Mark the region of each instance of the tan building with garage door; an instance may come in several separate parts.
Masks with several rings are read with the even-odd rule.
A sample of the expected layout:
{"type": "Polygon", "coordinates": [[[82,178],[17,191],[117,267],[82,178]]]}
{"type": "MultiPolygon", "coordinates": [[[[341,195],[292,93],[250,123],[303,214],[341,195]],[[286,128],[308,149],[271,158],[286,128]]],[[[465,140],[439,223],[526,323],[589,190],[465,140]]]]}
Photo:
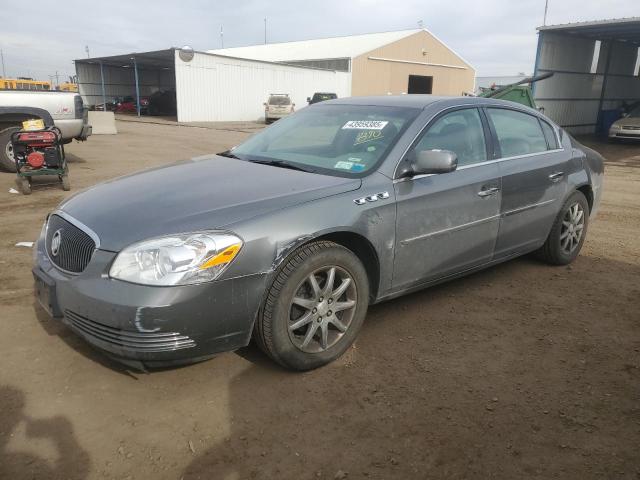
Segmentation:
{"type": "Polygon", "coordinates": [[[459,55],[431,33],[423,28],[400,31],[261,45],[212,50],[208,53],[225,56],[272,62],[278,62],[299,66],[347,72],[351,75],[351,96],[416,93],[426,93],[440,95],[460,95],[466,92],[474,92],[475,69],[459,55]]]}

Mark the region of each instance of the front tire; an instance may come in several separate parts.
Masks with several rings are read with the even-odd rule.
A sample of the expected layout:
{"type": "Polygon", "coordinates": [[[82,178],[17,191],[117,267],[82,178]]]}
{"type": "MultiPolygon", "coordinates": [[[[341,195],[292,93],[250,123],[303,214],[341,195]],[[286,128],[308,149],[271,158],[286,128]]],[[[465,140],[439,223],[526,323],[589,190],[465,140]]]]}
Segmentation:
{"type": "Polygon", "coordinates": [[[255,334],[259,345],[272,359],[287,368],[303,371],[320,367],[337,359],[352,345],[365,318],[369,299],[369,286],[366,271],[357,256],[347,249],[333,242],[318,241],[300,247],[280,267],[270,288],[261,314],[256,321],[255,334]]]}
{"type": "Polygon", "coordinates": [[[582,192],[576,191],[566,201],[555,220],[546,242],[537,253],[540,258],[546,262],[553,265],[566,265],[572,263],[578,255],[586,238],[590,212],[587,200],[582,192]]]}
{"type": "Polygon", "coordinates": [[[21,129],[18,127],[10,127],[0,131],[0,167],[4,170],[10,172],[16,172],[16,166],[13,154],[13,147],[11,141],[11,135],[15,132],[21,129]]]}

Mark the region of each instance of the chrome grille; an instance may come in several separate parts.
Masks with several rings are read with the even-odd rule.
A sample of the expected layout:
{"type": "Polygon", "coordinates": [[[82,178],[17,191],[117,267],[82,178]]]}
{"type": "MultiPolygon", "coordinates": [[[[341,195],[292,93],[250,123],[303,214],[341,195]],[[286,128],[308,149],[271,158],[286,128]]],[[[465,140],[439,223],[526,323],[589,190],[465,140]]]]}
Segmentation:
{"type": "Polygon", "coordinates": [[[64,270],[73,273],[81,273],[86,267],[91,259],[96,246],[94,240],[85,232],[60,216],[55,214],[50,216],[47,226],[46,241],[46,248],[49,258],[55,265],[64,270]],[[57,234],[58,237],[52,250],[53,239],[57,234]]]}
{"type": "Polygon", "coordinates": [[[624,125],[623,124],[622,129],[627,130],[640,130],[640,126],[630,125],[624,125]]]}
{"type": "Polygon", "coordinates": [[[80,315],[69,310],[65,310],[65,316],[76,329],[88,336],[104,342],[124,348],[141,352],[165,352],[194,347],[196,345],[194,340],[186,336],[176,332],[141,332],[127,331],[102,324],[80,315]]]}

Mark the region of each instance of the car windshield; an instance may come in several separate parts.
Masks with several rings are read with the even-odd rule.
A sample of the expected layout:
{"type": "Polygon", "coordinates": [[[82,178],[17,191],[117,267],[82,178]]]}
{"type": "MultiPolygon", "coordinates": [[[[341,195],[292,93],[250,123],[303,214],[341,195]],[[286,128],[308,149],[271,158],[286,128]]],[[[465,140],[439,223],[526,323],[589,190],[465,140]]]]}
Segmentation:
{"type": "Polygon", "coordinates": [[[284,164],[303,169],[340,176],[354,176],[363,174],[376,166],[396,142],[402,132],[421,111],[416,108],[355,105],[320,105],[305,109],[278,122],[273,126],[257,134],[233,149],[230,153],[243,160],[284,164]]]}
{"type": "Polygon", "coordinates": [[[635,118],[640,118],[640,105],[638,105],[629,112],[628,117],[635,118]]]}
{"type": "Polygon", "coordinates": [[[270,96],[269,101],[268,99],[268,104],[273,105],[288,105],[292,102],[288,96],[270,96]]]}

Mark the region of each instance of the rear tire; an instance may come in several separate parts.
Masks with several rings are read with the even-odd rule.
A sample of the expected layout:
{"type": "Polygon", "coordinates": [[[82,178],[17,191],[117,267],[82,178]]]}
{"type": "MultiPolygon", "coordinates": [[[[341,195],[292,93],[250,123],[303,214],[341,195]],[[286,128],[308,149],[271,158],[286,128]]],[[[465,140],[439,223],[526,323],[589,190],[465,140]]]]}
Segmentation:
{"type": "Polygon", "coordinates": [[[555,220],[545,244],[536,252],[539,258],[552,265],[566,265],[572,263],[578,255],[586,238],[590,212],[587,200],[582,192],[576,190],[566,201],[555,220]]]}
{"type": "Polygon", "coordinates": [[[341,356],[353,343],[365,319],[369,298],[368,279],[363,265],[354,253],[338,244],[326,241],[318,241],[303,246],[290,255],[276,273],[275,278],[268,291],[264,306],[256,322],[254,333],[258,345],[274,360],[286,368],[302,371],[317,368],[333,361],[341,356]]]}
{"type": "Polygon", "coordinates": [[[14,173],[16,172],[16,165],[13,156],[13,148],[11,142],[11,134],[20,130],[20,127],[10,127],[0,131],[0,166],[3,170],[14,173]]]}

